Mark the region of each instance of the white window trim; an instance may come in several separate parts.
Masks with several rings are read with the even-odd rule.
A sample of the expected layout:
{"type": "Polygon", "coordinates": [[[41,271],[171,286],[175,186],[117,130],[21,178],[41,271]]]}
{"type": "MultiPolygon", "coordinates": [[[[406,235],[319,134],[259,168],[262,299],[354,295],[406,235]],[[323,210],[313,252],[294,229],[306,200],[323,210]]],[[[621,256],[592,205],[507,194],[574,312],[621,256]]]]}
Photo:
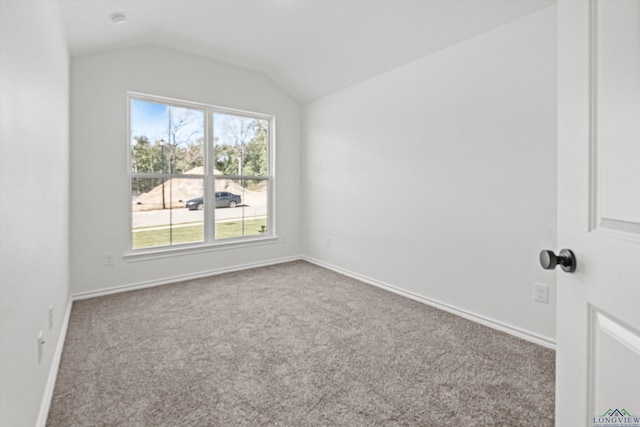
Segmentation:
{"type": "MultiPolygon", "coordinates": [[[[132,262],[199,253],[263,245],[275,243],[278,239],[276,231],[275,203],[276,195],[275,183],[276,179],[275,143],[276,123],[275,116],[266,114],[160,96],[136,92],[128,91],[126,98],[127,123],[126,130],[127,174],[127,189],[124,193],[128,198],[129,215],[128,216],[127,249],[123,255],[126,262],[132,262]],[[210,221],[204,220],[204,241],[136,249],[132,247],[132,231],[133,221],[131,213],[131,202],[132,198],[131,179],[137,174],[131,173],[131,103],[133,99],[157,103],[182,108],[188,108],[204,110],[204,128],[205,136],[204,163],[205,173],[202,177],[206,195],[209,190],[215,189],[214,163],[211,151],[213,150],[213,127],[211,121],[213,112],[260,119],[268,121],[269,127],[267,150],[268,166],[268,174],[264,176],[254,177],[258,179],[266,179],[268,187],[267,200],[267,226],[268,234],[214,240],[215,222],[214,200],[210,197],[205,198],[205,212],[213,212],[210,221]]],[[[183,177],[201,177],[184,173],[183,177]]],[[[251,179],[251,176],[243,176],[243,179],[251,179]]],[[[169,174],[146,174],[151,175],[171,175],[169,174]]],[[[224,179],[225,175],[217,177],[224,179]]]]}
{"type": "Polygon", "coordinates": [[[280,239],[275,235],[273,236],[252,236],[234,239],[225,239],[218,242],[210,243],[192,243],[178,244],[171,246],[167,246],[152,248],[147,248],[130,251],[125,253],[123,257],[126,262],[132,262],[143,261],[162,258],[216,251],[275,244],[280,239]]]}

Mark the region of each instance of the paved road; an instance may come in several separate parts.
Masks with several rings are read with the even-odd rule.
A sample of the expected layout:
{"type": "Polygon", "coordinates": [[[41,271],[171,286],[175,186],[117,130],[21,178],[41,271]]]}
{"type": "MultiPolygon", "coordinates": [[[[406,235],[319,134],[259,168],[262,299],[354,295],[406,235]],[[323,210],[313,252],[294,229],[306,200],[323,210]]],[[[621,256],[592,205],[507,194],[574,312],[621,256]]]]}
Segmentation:
{"type": "MultiPolygon", "coordinates": [[[[195,210],[191,211],[185,208],[170,210],[161,210],[134,212],[132,215],[132,228],[159,226],[167,225],[170,223],[174,224],[195,223],[203,223],[204,211],[195,210]]],[[[248,219],[255,217],[265,217],[267,212],[266,206],[243,206],[234,208],[221,208],[215,210],[216,221],[220,221],[243,218],[248,219]]]]}

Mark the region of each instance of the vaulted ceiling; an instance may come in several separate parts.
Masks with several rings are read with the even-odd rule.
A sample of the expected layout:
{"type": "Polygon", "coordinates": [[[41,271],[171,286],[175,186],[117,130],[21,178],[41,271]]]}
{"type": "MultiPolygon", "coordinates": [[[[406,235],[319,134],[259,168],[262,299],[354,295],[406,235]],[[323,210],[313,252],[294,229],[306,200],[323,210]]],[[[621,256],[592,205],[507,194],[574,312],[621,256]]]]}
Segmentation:
{"type": "Polygon", "coordinates": [[[131,46],[153,44],[188,52],[255,70],[266,75],[301,103],[309,102],[413,61],[551,5],[556,0],[60,0],[64,22],[72,56],[78,56],[131,46]],[[116,12],[123,12],[127,18],[126,25],[114,25],[109,17],[116,12]]]}

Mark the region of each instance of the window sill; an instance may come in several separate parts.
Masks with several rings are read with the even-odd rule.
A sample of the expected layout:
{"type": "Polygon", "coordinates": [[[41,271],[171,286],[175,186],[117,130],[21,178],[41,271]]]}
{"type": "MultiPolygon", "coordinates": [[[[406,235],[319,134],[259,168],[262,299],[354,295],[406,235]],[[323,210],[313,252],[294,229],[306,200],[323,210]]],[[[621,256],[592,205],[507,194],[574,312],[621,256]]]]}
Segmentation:
{"type": "Polygon", "coordinates": [[[267,237],[260,237],[248,239],[223,241],[219,242],[203,244],[203,243],[178,245],[170,247],[166,247],[150,249],[144,249],[126,252],[123,257],[126,262],[135,262],[193,254],[209,252],[232,249],[272,244],[276,244],[278,236],[269,236],[267,237]]]}

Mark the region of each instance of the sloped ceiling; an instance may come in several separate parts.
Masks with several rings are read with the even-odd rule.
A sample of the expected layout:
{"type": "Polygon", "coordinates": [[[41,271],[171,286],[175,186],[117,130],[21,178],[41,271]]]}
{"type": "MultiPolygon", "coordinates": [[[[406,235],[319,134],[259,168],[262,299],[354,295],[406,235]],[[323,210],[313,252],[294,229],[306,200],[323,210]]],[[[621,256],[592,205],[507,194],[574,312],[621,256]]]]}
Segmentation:
{"type": "Polygon", "coordinates": [[[184,51],[248,68],[265,74],[297,100],[304,104],[398,67],[551,5],[556,0],[59,0],[72,56],[78,56],[130,46],[154,44],[184,51]],[[125,13],[128,23],[116,27],[108,17],[115,12],[125,13]]]}

